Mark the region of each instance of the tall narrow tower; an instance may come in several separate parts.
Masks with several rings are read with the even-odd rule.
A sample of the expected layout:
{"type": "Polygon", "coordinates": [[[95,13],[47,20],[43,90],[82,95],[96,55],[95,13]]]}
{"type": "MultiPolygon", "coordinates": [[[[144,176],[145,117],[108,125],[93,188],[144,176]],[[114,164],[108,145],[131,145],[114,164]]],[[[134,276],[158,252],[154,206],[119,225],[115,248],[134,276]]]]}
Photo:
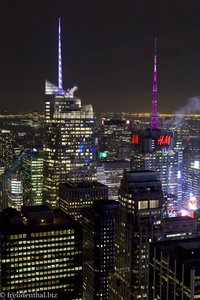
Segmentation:
{"type": "Polygon", "coordinates": [[[62,89],[62,62],[61,47],[61,22],[59,17],[58,22],[59,20],[58,33],[58,85],[59,89],[62,89]]]}
{"type": "Polygon", "coordinates": [[[58,206],[59,194],[59,184],[69,180],[71,181],[96,180],[95,147],[95,137],[94,133],[95,129],[94,122],[94,115],[92,105],[81,105],[81,99],[75,96],[74,93],[78,88],[75,86],[65,91],[62,84],[62,68],[61,45],[61,22],[59,18],[58,29],[58,86],[46,80],[45,87],[45,130],[44,153],[44,202],[49,206],[54,208],[58,206]]]}
{"type": "Polygon", "coordinates": [[[156,51],[157,41],[155,38],[155,44],[154,61],[154,66],[153,83],[153,91],[152,108],[151,126],[152,129],[157,129],[158,127],[158,121],[157,104],[157,68],[156,51]]]}

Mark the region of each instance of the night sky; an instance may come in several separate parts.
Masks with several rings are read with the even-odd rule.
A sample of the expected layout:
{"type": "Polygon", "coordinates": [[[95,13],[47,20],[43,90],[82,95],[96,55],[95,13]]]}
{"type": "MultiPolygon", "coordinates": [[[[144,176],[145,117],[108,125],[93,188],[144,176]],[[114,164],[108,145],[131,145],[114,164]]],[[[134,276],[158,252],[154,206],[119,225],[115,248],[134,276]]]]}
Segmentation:
{"type": "Polygon", "coordinates": [[[200,95],[200,0],[194,0],[100,0],[0,0],[0,91],[1,102],[0,113],[6,110],[10,112],[29,111],[35,110],[42,111],[44,106],[44,84],[45,78],[57,84],[57,35],[58,17],[61,16],[62,28],[63,82],[64,89],[78,85],[79,89],[76,93],[82,100],[83,104],[91,103],[96,111],[126,111],[135,112],[151,110],[153,66],[154,37],[157,36],[158,66],[158,112],[172,112],[184,105],[189,97],[200,95]]]}

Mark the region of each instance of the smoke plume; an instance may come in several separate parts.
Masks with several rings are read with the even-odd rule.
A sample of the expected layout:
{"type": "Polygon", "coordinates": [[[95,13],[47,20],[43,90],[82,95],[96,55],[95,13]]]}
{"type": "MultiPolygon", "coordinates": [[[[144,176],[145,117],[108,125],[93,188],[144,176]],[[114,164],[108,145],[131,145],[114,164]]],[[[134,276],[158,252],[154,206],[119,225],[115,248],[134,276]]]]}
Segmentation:
{"type": "Polygon", "coordinates": [[[175,116],[169,120],[164,122],[164,124],[163,124],[165,128],[169,129],[170,126],[174,126],[177,128],[179,128],[180,127],[183,120],[188,114],[200,113],[200,97],[198,96],[194,96],[196,97],[192,97],[187,100],[187,104],[176,111],[174,113],[175,116]]]}
{"type": "Polygon", "coordinates": [[[198,96],[194,96],[196,97],[192,97],[187,100],[187,104],[183,107],[176,111],[175,110],[175,114],[184,114],[182,115],[188,114],[199,113],[200,111],[200,97],[198,96]]]}

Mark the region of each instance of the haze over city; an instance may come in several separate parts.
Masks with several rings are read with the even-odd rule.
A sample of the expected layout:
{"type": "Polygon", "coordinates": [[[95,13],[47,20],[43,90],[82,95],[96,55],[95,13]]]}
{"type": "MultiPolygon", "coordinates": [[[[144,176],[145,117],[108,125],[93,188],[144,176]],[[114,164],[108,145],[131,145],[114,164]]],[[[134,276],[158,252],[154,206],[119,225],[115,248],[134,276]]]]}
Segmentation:
{"type": "Polygon", "coordinates": [[[200,40],[199,36],[200,24],[199,14],[200,10],[200,4],[198,0],[187,1],[183,0],[171,1],[114,1],[68,0],[18,1],[2,0],[1,4],[0,19],[0,34],[1,38],[0,53],[1,111],[13,112],[38,110],[43,112],[44,104],[44,83],[45,77],[57,85],[57,27],[58,17],[61,17],[62,27],[63,86],[66,90],[76,84],[79,88],[77,93],[84,103],[91,103],[96,111],[129,111],[134,112],[151,111],[154,38],[157,37],[158,89],[158,111],[162,113],[175,111],[186,104],[188,98],[200,95],[199,77],[200,61],[200,40]]]}

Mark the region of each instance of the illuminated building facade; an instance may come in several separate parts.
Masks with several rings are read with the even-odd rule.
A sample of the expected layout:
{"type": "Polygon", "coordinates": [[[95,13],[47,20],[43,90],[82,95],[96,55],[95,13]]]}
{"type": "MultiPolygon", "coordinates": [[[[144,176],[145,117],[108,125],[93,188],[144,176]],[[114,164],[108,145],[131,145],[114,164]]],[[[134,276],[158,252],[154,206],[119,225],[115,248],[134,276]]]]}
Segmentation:
{"type": "Polygon", "coordinates": [[[86,105],[82,106],[80,98],[75,97],[74,93],[77,88],[76,86],[66,91],[62,89],[62,72],[61,55],[60,32],[60,25],[59,28],[59,77],[58,79],[59,85],[57,86],[47,81],[45,87],[45,118],[46,136],[44,144],[44,197],[45,203],[52,207],[58,207],[58,190],[60,182],[90,180],[96,180],[95,151],[94,122],[94,117],[92,105],[86,105]]]}
{"type": "Polygon", "coordinates": [[[153,130],[147,128],[146,130],[133,132],[132,137],[132,161],[131,166],[132,170],[149,170],[156,171],[162,184],[162,188],[163,192],[177,195],[178,191],[178,158],[177,153],[173,151],[173,136],[172,132],[163,131],[159,129],[153,130]]]}
{"type": "Polygon", "coordinates": [[[116,160],[112,161],[103,161],[97,165],[97,180],[102,183],[107,185],[108,186],[109,194],[109,199],[118,200],[118,192],[123,174],[124,170],[130,170],[130,162],[125,160],[116,160]]]}
{"type": "Polygon", "coordinates": [[[174,155],[174,171],[171,176],[171,182],[173,183],[177,183],[177,194],[176,192],[177,198],[177,204],[179,211],[182,207],[183,197],[182,190],[183,192],[182,180],[183,182],[183,151],[184,149],[182,131],[177,129],[174,133],[174,145],[173,149],[174,155]]]}
{"type": "Polygon", "coordinates": [[[13,138],[12,134],[10,130],[1,129],[0,132],[0,162],[4,164],[6,168],[7,169],[9,169],[11,167],[14,154],[13,145],[13,138]]]}
{"type": "Polygon", "coordinates": [[[44,184],[44,198],[46,203],[53,207],[58,206],[58,190],[60,182],[72,181],[95,180],[96,178],[94,135],[94,120],[93,111],[91,105],[81,107],[80,99],[73,97],[71,97],[68,93],[51,95],[49,96],[47,92],[46,109],[46,139],[44,147],[44,175],[45,179],[44,184]]]}
{"type": "Polygon", "coordinates": [[[159,299],[163,299],[167,300],[176,299],[192,300],[200,298],[200,265],[199,261],[200,245],[200,238],[190,239],[179,241],[171,241],[156,243],[151,245],[150,250],[149,277],[149,300],[159,299]]]}
{"type": "Polygon", "coordinates": [[[4,197],[5,199],[4,194],[5,194],[4,191],[5,173],[4,175],[5,169],[5,165],[2,163],[0,163],[0,212],[3,208],[4,202],[5,201],[4,197]]]}
{"type": "Polygon", "coordinates": [[[148,299],[147,293],[148,281],[148,270],[149,248],[149,242],[156,241],[161,238],[161,233],[162,207],[163,195],[161,187],[161,182],[157,178],[156,173],[151,171],[141,171],[135,172],[128,171],[124,173],[119,192],[119,207],[116,225],[116,231],[115,238],[116,248],[115,252],[116,261],[115,265],[116,269],[114,274],[111,279],[110,296],[111,300],[125,299],[129,300],[138,299],[148,299]]]}
{"type": "Polygon", "coordinates": [[[109,299],[109,280],[110,274],[114,272],[115,242],[114,238],[115,228],[115,221],[116,213],[118,206],[117,202],[112,200],[103,200],[94,202],[94,205],[89,208],[83,210],[83,216],[83,300],[104,299],[109,299]]]}
{"type": "Polygon", "coordinates": [[[16,209],[16,210],[20,211],[21,207],[23,204],[23,182],[22,175],[17,173],[13,174],[9,174],[7,178],[7,191],[8,203],[8,207],[16,209]]]}
{"type": "Polygon", "coordinates": [[[35,152],[27,153],[28,154],[23,157],[22,163],[23,185],[23,201],[24,205],[41,205],[43,202],[43,158],[42,154],[37,151],[33,151],[35,152]]]}
{"type": "MultiPolygon", "coordinates": [[[[98,134],[98,152],[101,153],[106,153],[106,160],[126,160],[124,159],[130,160],[130,144],[131,128],[131,124],[129,120],[121,119],[102,119],[100,126],[100,128],[98,134]]],[[[101,161],[105,160],[104,159],[104,157],[103,158],[100,153],[99,157],[101,161]]]]}
{"type": "Polygon", "coordinates": [[[173,217],[175,217],[177,215],[178,211],[177,196],[173,194],[164,194],[163,212],[163,216],[168,218],[173,217]]]}
{"type": "Polygon", "coordinates": [[[200,234],[200,209],[195,210],[197,211],[191,212],[193,213],[195,218],[196,218],[197,222],[197,235],[199,238],[200,234]]]}
{"type": "Polygon", "coordinates": [[[52,292],[56,294],[58,299],[82,299],[82,232],[79,224],[58,209],[53,211],[45,206],[24,206],[20,213],[13,209],[7,208],[0,214],[1,252],[1,292],[10,293],[33,293],[52,292]]]}
{"type": "Polygon", "coordinates": [[[92,206],[93,203],[97,201],[102,200],[108,199],[108,187],[96,181],[85,181],[87,182],[81,181],[83,182],[70,182],[62,183],[60,184],[59,195],[59,208],[77,220],[80,221],[82,220],[82,209],[85,208],[92,206]]]}
{"type": "MultiPolygon", "coordinates": [[[[190,208],[189,206],[191,201],[190,201],[192,197],[196,199],[196,208],[194,206],[194,210],[195,209],[200,208],[200,161],[199,157],[195,158],[196,157],[188,157],[184,162],[183,182],[184,190],[183,189],[184,195],[184,206],[190,208]]],[[[193,209],[192,206],[191,209],[193,209]]]]}

